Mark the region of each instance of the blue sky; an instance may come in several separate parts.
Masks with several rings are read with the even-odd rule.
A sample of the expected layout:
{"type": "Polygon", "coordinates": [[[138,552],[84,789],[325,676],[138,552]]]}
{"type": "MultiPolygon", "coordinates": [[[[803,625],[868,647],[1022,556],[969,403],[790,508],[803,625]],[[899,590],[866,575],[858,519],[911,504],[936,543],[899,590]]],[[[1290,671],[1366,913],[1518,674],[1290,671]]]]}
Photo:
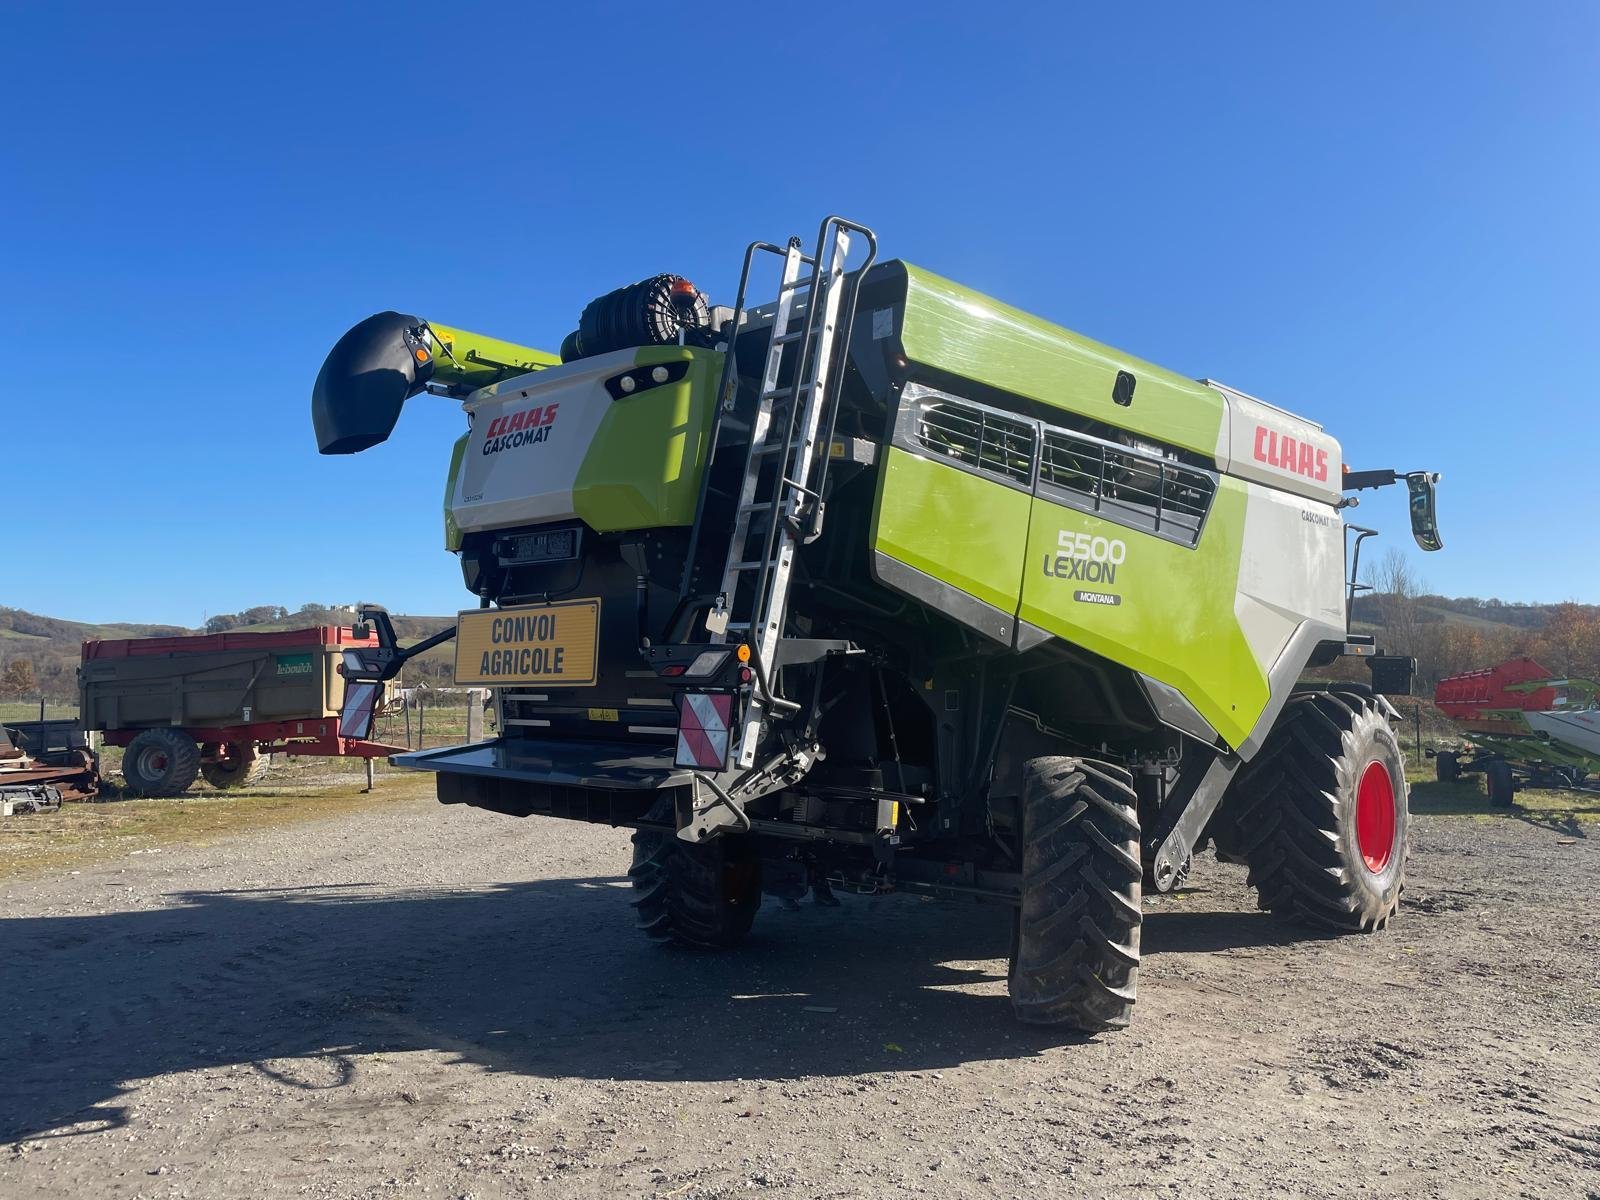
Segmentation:
{"type": "MultiPolygon", "coordinates": [[[[1600,5],[1139,5],[471,6],[8,4],[0,96],[11,119],[0,152],[0,314],[11,350],[3,445],[9,565],[0,567],[0,603],[80,619],[182,622],[255,604],[378,600],[402,612],[450,612],[468,600],[440,537],[442,474],[461,417],[447,400],[414,399],[388,444],[353,459],[318,457],[309,427],[308,389],[331,342],[360,317],[388,307],[554,349],[589,297],[662,269],[686,274],[727,303],[745,242],[810,232],[825,211],[873,224],[885,250],[1176,370],[1220,379],[1324,422],[1354,465],[1439,468],[1447,550],[1415,561],[1434,590],[1515,599],[1600,601],[1600,535],[1583,519],[1600,431],[1591,364],[1600,326],[1600,5]],[[779,128],[817,139],[776,150],[779,128]]],[[[1381,545],[1410,547],[1400,495],[1366,493],[1357,519],[1387,530],[1381,545]]]]}

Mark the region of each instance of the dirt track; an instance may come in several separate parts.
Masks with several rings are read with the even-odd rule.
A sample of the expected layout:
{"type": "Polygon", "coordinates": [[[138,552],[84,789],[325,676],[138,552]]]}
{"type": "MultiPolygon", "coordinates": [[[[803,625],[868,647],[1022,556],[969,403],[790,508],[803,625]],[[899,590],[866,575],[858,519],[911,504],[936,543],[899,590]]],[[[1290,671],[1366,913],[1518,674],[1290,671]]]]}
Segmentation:
{"type": "Polygon", "coordinates": [[[1005,912],[902,897],[786,912],[770,901],[745,952],[719,958],[660,951],[633,933],[625,886],[626,834],[550,821],[522,822],[404,799],[384,808],[4,885],[0,945],[0,1196],[738,1197],[743,1196],[1350,1196],[1600,1197],[1600,931],[1594,918],[1600,827],[1549,828],[1524,820],[1420,815],[1404,919],[1378,937],[1328,941],[1286,931],[1255,910],[1240,869],[1206,860],[1181,898],[1148,903],[1139,1011],[1132,1031],[1079,1042],[1013,1025],[1004,996],[1005,912]]]}

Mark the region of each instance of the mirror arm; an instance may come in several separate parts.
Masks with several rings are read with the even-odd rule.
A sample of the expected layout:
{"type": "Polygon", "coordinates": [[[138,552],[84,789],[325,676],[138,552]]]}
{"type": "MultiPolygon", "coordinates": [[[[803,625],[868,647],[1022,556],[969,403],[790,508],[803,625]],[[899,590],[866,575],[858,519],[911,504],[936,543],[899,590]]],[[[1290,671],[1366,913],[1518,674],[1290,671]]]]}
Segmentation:
{"type": "Polygon", "coordinates": [[[1398,482],[1401,477],[1397,472],[1391,469],[1382,469],[1378,470],[1358,471],[1345,470],[1341,485],[1344,491],[1352,491],[1389,486],[1398,482]]]}

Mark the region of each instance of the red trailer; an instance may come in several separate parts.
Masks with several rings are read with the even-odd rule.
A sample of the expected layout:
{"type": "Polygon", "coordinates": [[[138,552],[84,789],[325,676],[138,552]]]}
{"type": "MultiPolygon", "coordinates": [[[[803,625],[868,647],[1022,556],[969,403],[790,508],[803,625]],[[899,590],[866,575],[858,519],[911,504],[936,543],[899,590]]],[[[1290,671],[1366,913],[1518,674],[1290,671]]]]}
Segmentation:
{"type": "Polygon", "coordinates": [[[379,647],[379,638],[364,627],[321,626],[291,631],[92,641],[83,643],[80,671],[81,721],[86,729],[100,731],[106,744],[124,746],[123,773],[129,790],[144,797],[182,794],[200,774],[216,787],[241,787],[257,775],[263,752],[313,756],[385,757],[404,748],[347,735],[345,729],[370,729],[370,706],[380,698],[370,689],[351,694],[364,711],[345,712],[344,654],[379,647]]]}

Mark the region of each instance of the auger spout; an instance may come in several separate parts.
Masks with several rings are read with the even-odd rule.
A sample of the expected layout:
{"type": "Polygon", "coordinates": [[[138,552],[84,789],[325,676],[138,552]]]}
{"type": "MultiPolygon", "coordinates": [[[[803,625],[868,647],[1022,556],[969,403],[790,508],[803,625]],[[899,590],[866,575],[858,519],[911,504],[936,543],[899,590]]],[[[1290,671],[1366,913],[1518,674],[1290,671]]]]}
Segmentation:
{"type": "Polygon", "coordinates": [[[320,370],[312,391],[312,417],[320,453],[329,455],[357,453],[387,440],[407,399],[430,387],[459,396],[491,383],[559,363],[557,355],[451,327],[433,324],[417,316],[388,311],[373,315],[354,326],[336,342],[320,370]]]}

